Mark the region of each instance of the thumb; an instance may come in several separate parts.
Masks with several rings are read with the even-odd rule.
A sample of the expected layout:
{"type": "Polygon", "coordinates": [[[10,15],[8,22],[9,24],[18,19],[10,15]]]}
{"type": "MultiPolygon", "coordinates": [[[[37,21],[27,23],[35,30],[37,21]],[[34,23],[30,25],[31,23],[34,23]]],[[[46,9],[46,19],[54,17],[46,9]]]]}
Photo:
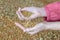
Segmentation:
{"type": "Polygon", "coordinates": [[[26,8],[22,8],[21,11],[25,11],[32,12],[32,14],[35,10],[34,9],[29,7],[24,7],[26,8]]]}
{"type": "Polygon", "coordinates": [[[28,9],[29,8],[25,7],[21,9],[21,11],[28,10],[28,9]]]}

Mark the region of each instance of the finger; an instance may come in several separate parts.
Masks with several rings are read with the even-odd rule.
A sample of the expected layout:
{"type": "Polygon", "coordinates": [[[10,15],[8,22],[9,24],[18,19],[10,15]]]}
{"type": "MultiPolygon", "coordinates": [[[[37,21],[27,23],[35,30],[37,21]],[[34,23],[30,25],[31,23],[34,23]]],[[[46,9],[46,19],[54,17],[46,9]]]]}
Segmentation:
{"type": "Polygon", "coordinates": [[[17,26],[24,31],[25,31],[25,27],[20,24],[16,22],[15,23],[16,27],[17,26]]]}
{"type": "Polygon", "coordinates": [[[33,15],[34,9],[30,7],[24,7],[26,8],[22,8],[21,11],[27,11],[32,13],[33,15]]]}
{"type": "Polygon", "coordinates": [[[28,8],[30,7],[25,7],[20,10],[22,11],[30,9],[28,8]]]}
{"type": "Polygon", "coordinates": [[[24,19],[21,15],[19,11],[16,11],[16,15],[17,14],[19,19],[21,20],[25,20],[24,19]]]}

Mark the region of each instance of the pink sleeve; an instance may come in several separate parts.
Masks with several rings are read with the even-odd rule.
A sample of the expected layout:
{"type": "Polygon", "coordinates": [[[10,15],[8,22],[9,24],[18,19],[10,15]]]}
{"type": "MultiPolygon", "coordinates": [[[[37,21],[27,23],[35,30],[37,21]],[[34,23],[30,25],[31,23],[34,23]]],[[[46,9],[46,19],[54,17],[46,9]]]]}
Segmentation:
{"type": "Polygon", "coordinates": [[[47,17],[44,19],[47,21],[60,21],[60,2],[55,2],[50,4],[49,3],[46,7],[45,5],[46,14],[47,12],[47,17]]]}

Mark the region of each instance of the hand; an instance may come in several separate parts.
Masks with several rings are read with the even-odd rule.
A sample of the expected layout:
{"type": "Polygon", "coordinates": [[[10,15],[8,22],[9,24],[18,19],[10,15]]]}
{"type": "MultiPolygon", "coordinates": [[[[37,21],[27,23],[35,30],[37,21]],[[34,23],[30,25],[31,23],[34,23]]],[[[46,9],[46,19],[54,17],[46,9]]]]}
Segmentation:
{"type": "Polygon", "coordinates": [[[15,23],[16,27],[17,26],[25,32],[31,35],[35,34],[43,30],[45,30],[46,27],[45,27],[44,23],[40,23],[31,28],[26,28],[20,24],[16,22],[15,23]]]}
{"type": "Polygon", "coordinates": [[[18,10],[16,13],[18,16],[20,20],[29,20],[34,19],[38,17],[40,17],[40,10],[39,9],[41,8],[33,7],[25,7],[21,9],[20,6],[18,10]],[[32,13],[33,14],[29,17],[24,17],[24,15],[22,15],[21,11],[25,11],[24,10],[32,13]]]}

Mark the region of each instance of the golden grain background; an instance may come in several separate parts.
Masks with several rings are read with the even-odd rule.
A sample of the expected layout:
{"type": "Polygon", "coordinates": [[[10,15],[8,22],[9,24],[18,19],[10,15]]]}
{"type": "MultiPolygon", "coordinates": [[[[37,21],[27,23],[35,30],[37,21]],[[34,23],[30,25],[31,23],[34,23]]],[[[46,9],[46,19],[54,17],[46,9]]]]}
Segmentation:
{"type": "MultiPolygon", "coordinates": [[[[28,34],[23,32],[20,28],[15,25],[14,22],[18,22],[26,27],[32,27],[36,24],[42,21],[43,19],[42,18],[38,18],[31,21],[27,24],[27,21],[23,21],[19,20],[16,14],[16,12],[18,8],[19,7],[24,8],[22,7],[32,6],[41,7],[53,2],[58,1],[60,1],[60,0],[0,0],[0,40],[60,40],[60,31],[55,31],[49,30],[43,31],[31,36],[31,35],[28,34]]],[[[31,14],[27,12],[23,12],[23,13],[25,16],[29,16],[31,14]]]]}

